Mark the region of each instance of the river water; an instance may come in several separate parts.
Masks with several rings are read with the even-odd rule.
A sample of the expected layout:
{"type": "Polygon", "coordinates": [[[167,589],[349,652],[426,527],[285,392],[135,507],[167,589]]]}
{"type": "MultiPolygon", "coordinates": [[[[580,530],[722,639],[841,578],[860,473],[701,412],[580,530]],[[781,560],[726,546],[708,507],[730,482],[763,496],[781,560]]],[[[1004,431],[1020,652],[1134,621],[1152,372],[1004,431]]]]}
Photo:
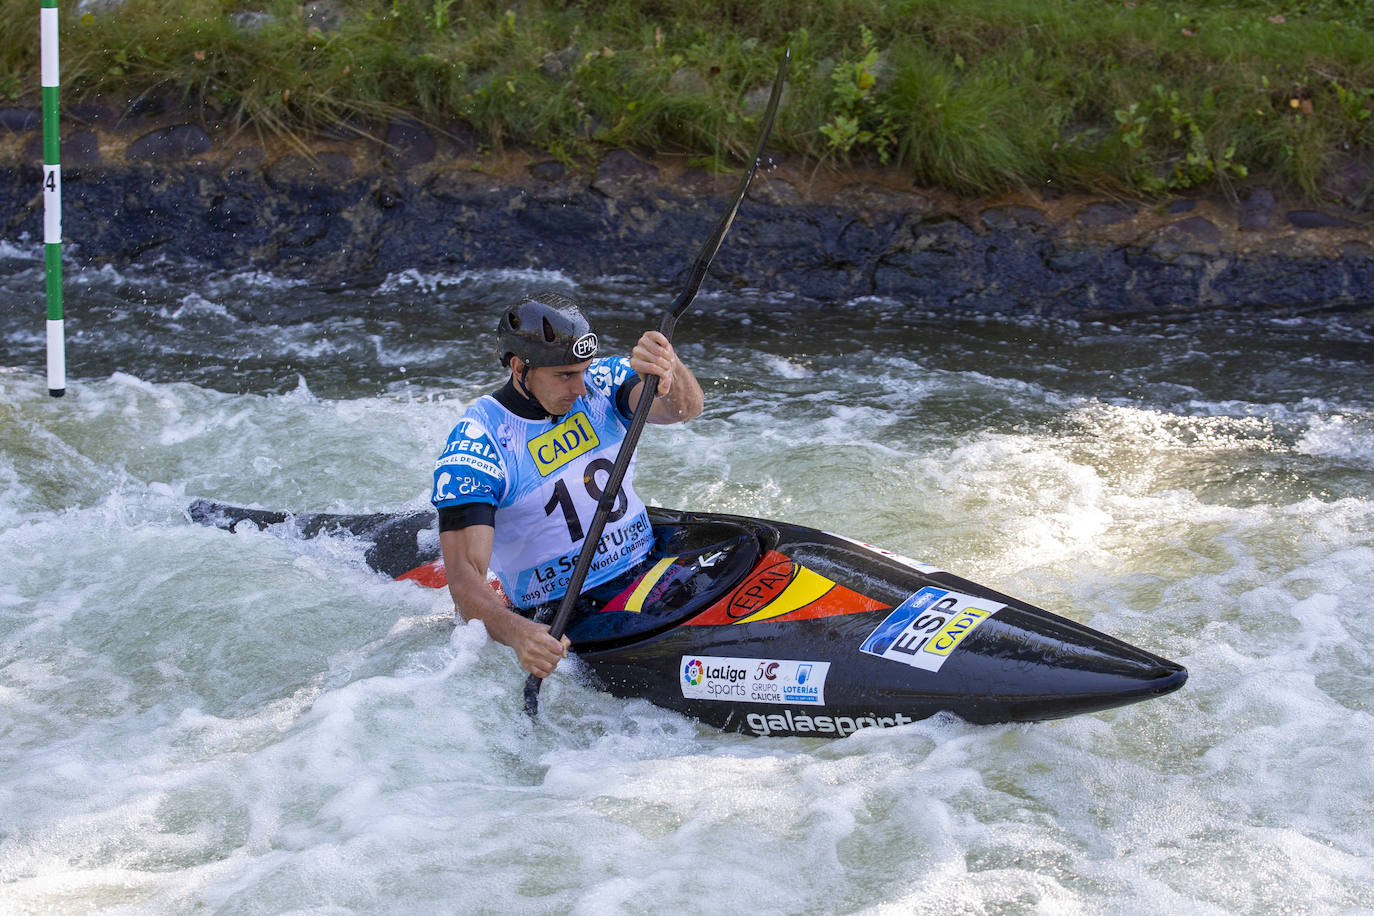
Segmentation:
{"type": "Polygon", "coordinates": [[[612,352],[656,321],[675,291],[540,272],[392,276],[380,289],[338,290],[178,265],[68,272],[69,396],[49,399],[43,374],[41,267],[36,249],[7,246],[0,261],[0,912],[205,913],[1188,913],[1374,911],[1374,340],[1366,330],[1300,320],[1208,319],[1114,325],[933,317],[900,302],[814,303],[706,288],[676,339],[709,394],[705,415],[690,425],[646,431],[637,486],[648,502],[786,519],[861,538],[1017,595],[1188,665],[1192,678],[1179,693],[1119,710],[1034,725],[976,726],[942,718],[836,740],[758,739],[716,732],[643,702],[614,700],[562,671],[545,685],[540,721],[525,718],[514,657],[475,626],[456,626],[444,594],[369,573],[358,544],[198,528],[182,512],[198,497],[297,510],[388,511],[424,507],[434,456],[465,404],[500,381],[490,344],[496,305],[539,286],[583,297],[612,352]]]}

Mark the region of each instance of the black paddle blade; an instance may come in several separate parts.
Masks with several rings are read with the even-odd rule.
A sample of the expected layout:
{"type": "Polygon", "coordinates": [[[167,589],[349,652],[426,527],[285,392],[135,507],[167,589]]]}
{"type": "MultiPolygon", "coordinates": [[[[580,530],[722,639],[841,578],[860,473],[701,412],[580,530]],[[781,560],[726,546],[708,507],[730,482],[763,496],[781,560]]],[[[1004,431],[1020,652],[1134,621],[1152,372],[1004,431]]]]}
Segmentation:
{"type": "Polygon", "coordinates": [[[537,718],[539,711],[539,698],[542,679],[531,674],[527,676],[524,688],[524,711],[530,718],[537,718]]]}

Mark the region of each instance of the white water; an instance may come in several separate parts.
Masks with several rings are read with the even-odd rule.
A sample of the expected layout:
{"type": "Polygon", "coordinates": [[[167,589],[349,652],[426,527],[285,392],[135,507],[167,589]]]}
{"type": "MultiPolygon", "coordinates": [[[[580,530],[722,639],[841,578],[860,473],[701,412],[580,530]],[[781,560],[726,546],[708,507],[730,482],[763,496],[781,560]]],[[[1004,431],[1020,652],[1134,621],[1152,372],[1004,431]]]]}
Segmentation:
{"type": "MultiPolygon", "coordinates": [[[[552,275],[397,276],[379,291],[329,294],[260,277],[203,278],[192,270],[77,275],[69,299],[69,397],[48,399],[41,371],[41,307],[21,315],[33,257],[7,248],[0,358],[0,912],[1079,913],[1374,912],[1374,399],[1368,334],[1302,322],[1220,322],[1119,328],[911,317],[893,302],[825,306],[706,294],[677,337],[708,389],[708,413],[689,427],[648,430],[642,448],[639,491],[652,502],[784,518],[859,537],[1007,590],[1188,665],[1192,678],[1179,693],[1116,711],[1037,725],[977,727],[942,719],[828,742],[723,735],[644,703],[615,700],[560,674],[546,685],[541,720],[525,719],[513,657],[474,626],[454,627],[443,595],[369,573],[356,544],[200,529],[181,512],[197,496],[301,510],[384,511],[424,506],[432,458],[465,403],[500,378],[487,356],[491,306],[518,289],[572,281],[552,275]],[[327,303],[350,317],[306,320],[310,304],[327,303]]],[[[600,302],[607,341],[619,347],[668,300],[622,283],[573,288],[600,302]]]]}

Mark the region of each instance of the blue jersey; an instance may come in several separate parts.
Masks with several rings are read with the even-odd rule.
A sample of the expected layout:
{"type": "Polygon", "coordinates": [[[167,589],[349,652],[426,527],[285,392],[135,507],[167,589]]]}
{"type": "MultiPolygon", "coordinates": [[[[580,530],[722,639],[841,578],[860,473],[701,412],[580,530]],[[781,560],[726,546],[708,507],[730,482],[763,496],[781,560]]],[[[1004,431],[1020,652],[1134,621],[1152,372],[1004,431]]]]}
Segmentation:
{"type": "MultiPolygon", "coordinates": [[[[516,415],[488,394],[472,405],[454,428],[435,467],[432,501],[437,508],[482,503],[495,508],[492,568],[511,602],[526,609],[564,595],[584,537],[630,421],[616,408],[619,390],[639,380],[626,358],[594,359],[584,376],[587,391],[562,418],[529,419],[516,415]]],[[[654,539],[645,507],[632,488],[632,462],[598,545],[584,587],[595,586],[622,573],[647,555],[654,539]]]]}

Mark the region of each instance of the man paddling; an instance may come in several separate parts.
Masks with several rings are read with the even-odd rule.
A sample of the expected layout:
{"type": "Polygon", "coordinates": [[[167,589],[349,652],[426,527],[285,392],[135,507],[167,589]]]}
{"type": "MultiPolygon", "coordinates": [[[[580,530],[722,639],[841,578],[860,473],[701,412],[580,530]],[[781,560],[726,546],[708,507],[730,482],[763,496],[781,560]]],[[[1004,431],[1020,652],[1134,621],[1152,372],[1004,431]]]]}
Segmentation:
{"type": "MultiPolygon", "coordinates": [[[[490,636],[513,649],[523,669],[538,677],[547,677],[566,654],[569,639],[554,640],[546,625],[530,619],[536,608],[562,597],[596,506],[642,392],[642,376],[653,374],[661,379],[647,420],[660,425],[684,421],[701,414],[704,398],[701,387],[662,332],[645,331],[629,356],[595,359],[597,339],[576,301],[556,293],[540,292],[504,310],[498,326],[498,357],[511,371],[505,386],[473,404],[454,428],[435,467],[432,501],[439,513],[440,542],[449,588],[458,612],[465,620],[482,620],[490,636]],[[501,593],[487,585],[487,568],[497,573],[501,593]]],[[[631,464],[604,530],[585,589],[610,581],[638,566],[654,541],[645,507],[633,489],[631,464]]]]}

